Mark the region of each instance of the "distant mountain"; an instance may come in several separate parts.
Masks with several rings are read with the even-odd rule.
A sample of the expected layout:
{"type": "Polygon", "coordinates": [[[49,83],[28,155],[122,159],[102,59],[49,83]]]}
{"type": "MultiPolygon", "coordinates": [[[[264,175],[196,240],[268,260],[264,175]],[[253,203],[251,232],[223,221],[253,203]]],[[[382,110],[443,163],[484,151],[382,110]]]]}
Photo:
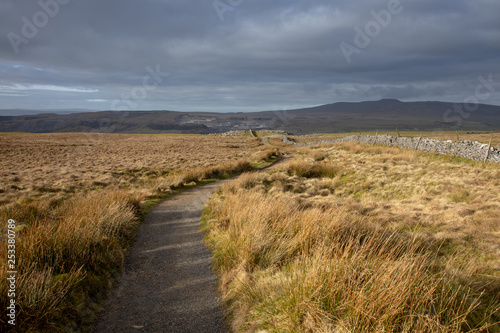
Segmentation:
{"type": "Polygon", "coordinates": [[[249,113],[218,113],[159,111],[117,111],[83,112],[67,114],[46,113],[35,115],[11,116],[0,116],[0,132],[31,132],[36,133],[59,132],[141,133],[214,133],[232,130],[263,129],[279,129],[298,134],[321,132],[327,133],[375,130],[450,130],[500,130],[500,107],[482,104],[476,106],[439,102],[407,102],[385,99],[386,100],[352,103],[337,103],[308,108],[282,111],[268,111],[249,113]]]}

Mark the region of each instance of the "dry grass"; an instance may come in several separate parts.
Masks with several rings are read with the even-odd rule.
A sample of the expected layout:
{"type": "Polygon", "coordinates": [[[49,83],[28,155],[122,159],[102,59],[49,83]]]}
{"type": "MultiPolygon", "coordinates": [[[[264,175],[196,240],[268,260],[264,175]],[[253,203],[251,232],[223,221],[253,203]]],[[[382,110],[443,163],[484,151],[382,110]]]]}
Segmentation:
{"type": "MultiPolygon", "coordinates": [[[[338,166],[325,162],[313,162],[307,161],[302,159],[289,163],[287,167],[287,172],[293,175],[300,177],[304,177],[309,178],[318,177],[333,178],[341,172],[338,166]]],[[[315,153],[315,161],[317,155],[315,153]]]]}
{"type": "MultiPolygon", "coordinates": [[[[120,272],[124,257],[143,215],[154,203],[181,188],[216,178],[222,178],[249,170],[278,154],[276,149],[258,147],[258,140],[251,138],[222,138],[195,136],[173,136],[103,135],[100,141],[89,141],[85,134],[59,134],[41,135],[1,134],[1,149],[5,187],[1,194],[0,220],[14,219],[17,223],[16,232],[16,300],[17,306],[16,324],[22,331],[53,332],[86,331],[94,319],[103,299],[120,272]],[[46,185],[42,191],[37,181],[46,185]],[[10,182],[16,182],[16,187],[9,186],[10,182]]],[[[7,295],[7,263],[4,259],[0,264],[0,295],[7,295]]],[[[0,257],[7,258],[7,224],[0,226],[0,257]]],[[[8,298],[4,296],[0,298],[0,321],[5,324],[8,298]]]]}
{"type": "Polygon", "coordinates": [[[245,176],[227,186],[208,203],[205,216],[208,243],[214,251],[214,261],[221,277],[221,287],[234,330],[242,332],[275,331],[308,332],[455,332],[470,331],[499,332],[500,310],[500,203],[500,166],[392,148],[349,144],[295,149],[300,158],[283,167],[283,172],[245,176]],[[310,171],[320,166],[336,170],[332,175],[310,171]]]}
{"type": "Polygon", "coordinates": [[[80,191],[111,187],[130,188],[140,188],[145,181],[179,173],[188,169],[206,168],[237,160],[248,155],[258,144],[258,140],[247,137],[226,137],[181,135],[177,136],[167,135],[134,135],[104,134],[94,135],[81,133],[61,134],[28,134],[0,133],[0,205],[26,201],[32,198],[41,198],[45,200],[52,198],[62,198],[80,191]]]}
{"type": "MultiPolygon", "coordinates": [[[[24,330],[61,332],[66,329],[76,330],[84,324],[90,324],[95,317],[93,313],[85,308],[96,308],[96,303],[103,295],[103,291],[109,288],[110,279],[116,275],[121,267],[125,249],[134,235],[138,220],[134,212],[135,206],[129,195],[125,192],[117,191],[78,195],[57,205],[51,205],[46,202],[34,202],[22,207],[0,210],[1,220],[14,219],[18,223],[16,230],[16,252],[17,266],[16,301],[18,308],[16,325],[24,330]]],[[[0,261],[0,293],[7,296],[7,262],[0,261]]],[[[0,257],[6,258],[7,254],[6,238],[7,232],[4,224],[1,231],[0,257]]],[[[1,308],[6,309],[8,298],[1,297],[1,308]]],[[[2,318],[6,318],[5,310],[2,310],[2,318]]]]}

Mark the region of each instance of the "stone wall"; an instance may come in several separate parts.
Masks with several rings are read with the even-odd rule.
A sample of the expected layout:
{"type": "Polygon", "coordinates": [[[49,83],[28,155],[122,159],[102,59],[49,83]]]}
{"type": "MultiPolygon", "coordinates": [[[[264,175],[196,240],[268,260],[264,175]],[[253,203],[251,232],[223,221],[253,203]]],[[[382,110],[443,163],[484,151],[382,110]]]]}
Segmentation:
{"type": "Polygon", "coordinates": [[[500,149],[494,147],[490,147],[488,152],[489,145],[474,141],[460,141],[456,142],[448,141],[441,141],[433,139],[421,138],[397,137],[386,135],[375,136],[361,135],[355,135],[346,137],[307,144],[292,142],[284,135],[283,142],[299,146],[307,146],[325,143],[352,142],[352,141],[369,144],[377,144],[417,150],[445,155],[451,155],[474,160],[484,161],[488,153],[487,162],[493,162],[500,163],[500,149]]]}

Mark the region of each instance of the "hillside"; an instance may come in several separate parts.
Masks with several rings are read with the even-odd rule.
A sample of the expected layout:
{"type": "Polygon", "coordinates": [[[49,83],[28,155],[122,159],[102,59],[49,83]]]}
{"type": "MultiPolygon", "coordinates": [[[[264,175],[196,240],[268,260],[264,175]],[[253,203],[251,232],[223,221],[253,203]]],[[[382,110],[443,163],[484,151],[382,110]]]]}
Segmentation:
{"type": "Polygon", "coordinates": [[[500,106],[486,105],[482,104],[472,113],[466,112],[463,106],[461,113],[454,111],[454,104],[442,102],[402,102],[395,99],[354,103],[337,103],[301,109],[278,111],[268,111],[249,113],[217,113],[158,111],[110,111],[61,114],[49,113],[34,115],[10,116],[0,116],[0,132],[31,132],[36,133],[59,132],[138,133],[197,133],[201,134],[221,132],[232,130],[261,129],[279,129],[298,134],[318,132],[332,133],[373,130],[393,130],[397,128],[401,130],[496,130],[500,129],[500,106]]]}

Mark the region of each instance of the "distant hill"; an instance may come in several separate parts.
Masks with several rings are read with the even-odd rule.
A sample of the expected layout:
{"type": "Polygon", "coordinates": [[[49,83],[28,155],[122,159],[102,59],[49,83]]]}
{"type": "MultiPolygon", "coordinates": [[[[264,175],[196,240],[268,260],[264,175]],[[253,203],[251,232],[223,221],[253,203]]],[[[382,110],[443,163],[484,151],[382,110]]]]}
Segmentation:
{"type": "Polygon", "coordinates": [[[74,113],[87,112],[95,111],[97,110],[79,109],[60,109],[48,110],[44,109],[43,111],[34,109],[0,109],[0,116],[9,116],[30,115],[34,115],[42,113],[68,114],[74,113]]]}
{"type": "Polygon", "coordinates": [[[33,115],[13,116],[0,116],[0,132],[28,132],[37,133],[60,132],[142,133],[214,133],[232,130],[261,129],[281,129],[297,134],[321,132],[328,133],[376,130],[393,130],[397,128],[401,130],[500,130],[500,106],[479,104],[474,112],[468,112],[464,105],[459,104],[460,110],[456,111],[456,104],[441,102],[402,102],[395,99],[354,103],[337,103],[308,108],[282,111],[268,111],[248,113],[214,113],[163,111],[109,111],[62,114],[49,113],[33,115]]]}

